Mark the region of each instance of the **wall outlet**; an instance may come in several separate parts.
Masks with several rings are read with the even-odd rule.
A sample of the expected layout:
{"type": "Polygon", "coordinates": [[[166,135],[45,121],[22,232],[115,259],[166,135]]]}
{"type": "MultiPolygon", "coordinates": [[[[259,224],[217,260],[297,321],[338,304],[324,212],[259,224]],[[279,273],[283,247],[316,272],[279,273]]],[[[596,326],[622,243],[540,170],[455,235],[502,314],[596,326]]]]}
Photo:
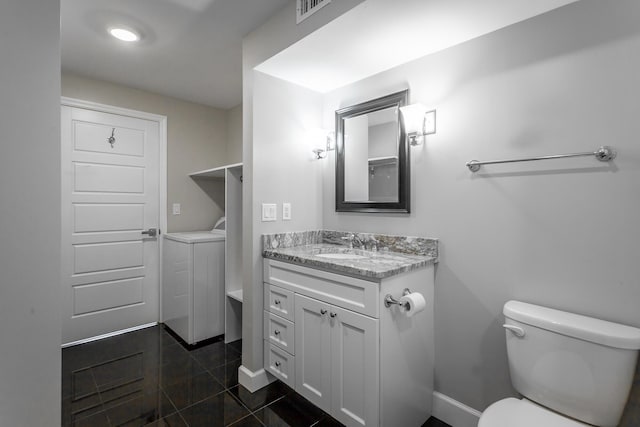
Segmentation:
{"type": "Polygon", "coordinates": [[[291,203],[283,203],[282,208],[282,219],[285,220],[291,220],[291,203]]]}
{"type": "Polygon", "coordinates": [[[436,132],[436,110],[433,110],[426,112],[424,118],[424,134],[426,135],[435,134],[436,132]]]}
{"type": "Polygon", "coordinates": [[[277,209],[276,204],[267,203],[263,203],[262,206],[262,222],[266,222],[275,221],[277,220],[277,209]]]}
{"type": "Polygon", "coordinates": [[[172,206],[172,214],[175,215],[180,215],[181,213],[181,207],[180,203],[173,203],[172,206]]]}

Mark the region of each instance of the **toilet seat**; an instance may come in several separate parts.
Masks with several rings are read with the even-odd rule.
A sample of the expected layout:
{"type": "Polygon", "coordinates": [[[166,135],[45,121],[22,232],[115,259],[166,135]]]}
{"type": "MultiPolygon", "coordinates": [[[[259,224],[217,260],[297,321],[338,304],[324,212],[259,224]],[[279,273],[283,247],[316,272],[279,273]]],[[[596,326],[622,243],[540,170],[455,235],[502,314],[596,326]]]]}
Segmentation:
{"type": "Polygon", "coordinates": [[[563,416],[542,407],[526,399],[507,398],[496,402],[491,405],[483,412],[477,427],[584,427],[588,425],[563,416]]]}

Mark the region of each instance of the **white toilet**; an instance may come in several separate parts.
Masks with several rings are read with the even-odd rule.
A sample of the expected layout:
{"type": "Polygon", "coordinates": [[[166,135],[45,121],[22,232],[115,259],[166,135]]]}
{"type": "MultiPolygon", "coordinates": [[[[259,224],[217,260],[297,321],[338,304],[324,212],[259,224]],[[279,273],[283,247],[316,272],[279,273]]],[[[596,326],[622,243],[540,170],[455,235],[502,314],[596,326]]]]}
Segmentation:
{"type": "Polygon", "coordinates": [[[640,329],[584,316],[516,301],[508,301],[504,307],[507,349],[512,383],[517,391],[523,395],[523,399],[507,398],[494,403],[483,412],[477,427],[572,427],[592,425],[606,427],[617,426],[623,411],[634,376],[640,340],[640,329]]]}

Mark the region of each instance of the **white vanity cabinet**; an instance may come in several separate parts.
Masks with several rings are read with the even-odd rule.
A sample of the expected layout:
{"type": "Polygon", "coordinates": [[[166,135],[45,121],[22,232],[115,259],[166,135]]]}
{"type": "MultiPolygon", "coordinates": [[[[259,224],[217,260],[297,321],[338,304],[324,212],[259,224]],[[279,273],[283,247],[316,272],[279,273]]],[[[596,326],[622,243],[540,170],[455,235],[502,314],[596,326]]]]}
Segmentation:
{"type": "Polygon", "coordinates": [[[433,265],[388,278],[367,280],[271,259],[264,260],[264,366],[266,370],[293,388],[310,401],[347,426],[421,426],[430,415],[433,384],[433,265]],[[405,287],[423,294],[428,301],[426,309],[412,317],[408,317],[398,306],[384,307],[384,298],[387,293],[399,299],[405,287]]]}

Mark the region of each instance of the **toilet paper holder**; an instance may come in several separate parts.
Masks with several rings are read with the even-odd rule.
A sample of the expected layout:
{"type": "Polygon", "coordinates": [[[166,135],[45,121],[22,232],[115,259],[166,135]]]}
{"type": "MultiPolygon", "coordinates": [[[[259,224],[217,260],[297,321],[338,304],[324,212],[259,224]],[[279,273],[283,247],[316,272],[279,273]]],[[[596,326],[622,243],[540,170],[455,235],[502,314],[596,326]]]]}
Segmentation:
{"type": "MultiPolygon", "coordinates": [[[[387,294],[384,299],[384,303],[387,308],[391,306],[392,305],[398,305],[403,308],[406,308],[407,303],[395,299],[391,294],[387,294]]],[[[403,296],[405,296],[412,293],[409,288],[405,288],[403,291],[403,296]]]]}

